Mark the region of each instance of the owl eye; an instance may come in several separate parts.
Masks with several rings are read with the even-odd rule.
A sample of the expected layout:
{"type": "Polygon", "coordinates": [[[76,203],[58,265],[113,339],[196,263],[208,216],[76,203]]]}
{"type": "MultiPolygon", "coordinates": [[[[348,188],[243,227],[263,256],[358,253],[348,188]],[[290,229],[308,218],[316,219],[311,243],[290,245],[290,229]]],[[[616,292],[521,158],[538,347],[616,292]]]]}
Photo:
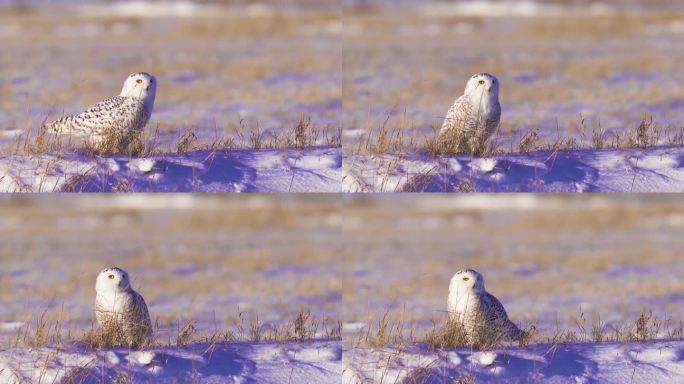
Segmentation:
{"type": "Polygon", "coordinates": [[[138,79],[136,82],[139,84],[142,84],[143,80],[142,82],[142,79],[138,79]]]}
{"type": "Polygon", "coordinates": [[[463,277],[463,281],[467,281],[470,279],[467,277],[463,277]]]}
{"type": "Polygon", "coordinates": [[[479,84],[482,84],[480,85],[485,84],[485,81],[483,80],[479,80],[479,84]]]}
{"type": "Polygon", "coordinates": [[[109,274],[111,275],[108,275],[109,280],[110,279],[114,279],[115,276],[113,274],[109,274]]]}

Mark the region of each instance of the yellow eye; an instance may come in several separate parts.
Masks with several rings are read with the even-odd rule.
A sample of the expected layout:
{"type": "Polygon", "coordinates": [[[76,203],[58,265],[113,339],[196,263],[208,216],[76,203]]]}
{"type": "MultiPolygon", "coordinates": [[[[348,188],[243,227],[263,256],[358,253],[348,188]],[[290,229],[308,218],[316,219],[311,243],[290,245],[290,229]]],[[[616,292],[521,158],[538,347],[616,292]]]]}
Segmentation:
{"type": "Polygon", "coordinates": [[[109,274],[111,275],[108,275],[109,280],[110,279],[114,279],[115,276],[113,274],[109,274]]]}
{"type": "Polygon", "coordinates": [[[483,85],[481,84],[485,84],[485,81],[484,80],[480,80],[479,83],[479,84],[483,85]]]}
{"type": "Polygon", "coordinates": [[[142,84],[143,80],[142,82],[142,79],[138,79],[136,82],[139,84],[142,84]]]}
{"type": "Polygon", "coordinates": [[[470,279],[467,277],[463,277],[463,281],[467,281],[470,279]]]}

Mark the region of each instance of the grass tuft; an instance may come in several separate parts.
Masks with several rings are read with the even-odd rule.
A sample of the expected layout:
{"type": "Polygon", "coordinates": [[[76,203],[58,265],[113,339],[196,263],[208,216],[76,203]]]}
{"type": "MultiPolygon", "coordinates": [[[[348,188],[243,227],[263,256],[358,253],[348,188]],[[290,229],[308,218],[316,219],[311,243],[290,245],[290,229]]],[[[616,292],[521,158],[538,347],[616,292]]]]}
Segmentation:
{"type": "Polygon", "coordinates": [[[396,123],[391,120],[392,115],[388,115],[377,130],[370,128],[361,140],[354,146],[350,146],[352,155],[374,155],[392,153],[401,156],[409,152],[424,151],[435,159],[446,156],[463,155],[474,157],[484,157],[517,153],[523,154],[535,151],[552,151],[586,149],[646,149],[662,144],[674,146],[684,146],[684,127],[673,129],[662,129],[654,123],[653,118],[644,116],[638,125],[622,134],[603,130],[600,121],[593,127],[589,126],[585,117],[581,116],[579,122],[571,125],[577,134],[566,136],[559,134],[551,141],[540,138],[538,127],[524,131],[516,146],[512,144],[510,148],[502,148],[497,141],[491,140],[475,142],[467,137],[456,135],[439,138],[437,127],[432,127],[433,133],[424,137],[422,141],[415,137],[416,127],[406,126],[405,118],[396,123]],[[410,140],[405,140],[405,132],[413,128],[413,135],[410,140]]]}
{"type": "MultiPolygon", "coordinates": [[[[625,321],[620,325],[605,324],[598,314],[590,325],[585,313],[581,312],[573,321],[574,327],[558,329],[551,334],[538,333],[535,324],[529,324],[523,331],[523,335],[516,343],[521,347],[538,344],[563,344],[592,342],[603,343],[649,342],[660,339],[673,340],[684,339],[684,321],[663,320],[654,316],[650,310],[643,309],[635,319],[625,321]]],[[[410,344],[424,344],[434,351],[464,348],[475,350],[490,350],[509,346],[511,342],[494,330],[482,330],[475,340],[470,339],[458,322],[447,320],[440,326],[438,321],[434,320],[432,329],[421,333],[405,324],[404,313],[394,314],[386,312],[375,326],[366,326],[349,339],[353,348],[378,348],[392,346],[401,349],[410,344]],[[398,320],[389,320],[398,317],[398,320]]]]}

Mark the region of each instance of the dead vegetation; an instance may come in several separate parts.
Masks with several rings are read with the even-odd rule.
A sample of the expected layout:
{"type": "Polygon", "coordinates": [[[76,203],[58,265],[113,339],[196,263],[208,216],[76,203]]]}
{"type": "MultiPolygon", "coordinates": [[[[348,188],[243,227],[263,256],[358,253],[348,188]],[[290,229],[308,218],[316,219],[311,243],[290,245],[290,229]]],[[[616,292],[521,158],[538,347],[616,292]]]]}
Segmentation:
{"type": "Polygon", "coordinates": [[[196,343],[212,344],[230,342],[304,342],[308,340],[323,339],[341,340],[341,326],[338,320],[327,318],[323,319],[313,316],[309,309],[301,308],[295,317],[280,324],[265,324],[261,322],[257,313],[250,317],[238,308],[237,313],[231,322],[224,327],[217,324],[213,330],[197,329],[193,319],[180,328],[180,322],[168,325],[161,324],[158,318],[153,326],[154,330],[150,338],[142,338],[132,343],[126,337],[120,326],[114,325],[102,328],[94,324],[91,329],[83,330],[74,329],[62,311],[57,319],[48,321],[45,310],[38,318],[17,330],[15,335],[9,342],[8,348],[63,347],[70,344],[84,344],[88,350],[110,349],[117,347],[125,347],[133,349],[147,349],[172,346],[181,347],[196,343]],[[174,327],[177,332],[170,332],[169,326],[174,327]]]}
{"type": "MultiPolygon", "coordinates": [[[[499,330],[495,329],[482,329],[475,340],[470,340],[468,336],[459,322],[451,320],[447,320],[441,327],[432,329],[425,337],[424,342],[433,350],[451,349],[462,347],[472,348],[480,350],[488,350],[495,349],[508,343],[506,335],[499,330]]],[[[516,340],[520,346],[524,346],[528,344],[536,331],[535,325],[530,325],[524,330],[520,339],[516,340]]]]}
{"type": "Polygon", "coordinates": [[[666,340],[675,340],[684,339],[684,320],[664,319],[654,316],[651,310],[644,308],[637,317],[618,324],[609,324],[602,321],[600,316],[596,315],[592,320],[588,320],[586,315],[583,311],[575,318],[573,326],[566,328],[560,327],[549,334],[537,331],[536,325],[532,323],[523,329],[523,337],[516,342],[508,340],[500,333],[495,331],[483,332],[477,340],[471,341],[459,323],[448,320],[442,323],[434,319],[432,329],[425,331],[419,331],[405,320],[405,314],[397,314],[398,320],[390,321],[389,311],[375,324],[370,323],[359,332],[348,336],[350,342],[344,341],[348,348],[372,348],[395,347],[401,349],[413,344],[424,344],[432,351],[460,348],[475,350],[492,350],[507,347],[516,344],[521,347],[537,344],[606,343],[648,342],[661,339],[666,340]]]}
{"type": "Polygon", "coordinates": [[[375,155],[392,153],[401,156],[411,152],[423,152],[436,159],[440,157],[458,155],[474,157],[487,157],[500,155],[521,154],[537,151],[558,151],[588,149],[598,150],[611,149],[616,150],[643,149],[661,146],[684,147],[684,127],[677,128],[673,127],[665,128],[658,126],[650,116],[644,116],[637,126],[631,128],[622,133],[603,130],[599,122],[594,126],[590,126],[584,117],[580,115],[579,122],[570,126],[574,134],[562,135],[557,126],[555,136],[550,140],[542,138],[537,127],[530,128],[522,131],[517,141],[511,141],[507,146],[503,146],[499,136],[499,130],[489,141],[481,141],[472,146],[468,138],[456,136],[438,139],[438,128],[433,126],[431,135],[425,136],[421,139],[417,137],[415,127],[407,127],[405,118],[400,118],[396,125],[391,123],[391,116],[387,116],[377,130],[369,129],[364,138],[351,147],[351,155],[375,155]],[[413,132],[407,139],[405,132],[413,132]]]}
{"type": "Polygon", "coordinates": [[[106,130],[99,141],[78,140],[68,135],[56,135],[41,127],[34,135],[30,131],[17,140],[11,155],[34,155],[51,154],[62,155],[78,151],[92,158],[104,156],[122,155],[132,158],[162,156],[172,153],[182,155],[195,151],[207,151],[211,152],[241,149],[304,149],[320,146],[341,147],[341,129],[332,135],[327,127],[321,127],[312,123],[309,116],[302,115],[298,123],[282,132],[262,132],[258,122],[250,125],[245,119],[228,127],[229,135],[222,135],[216,130],[211,138],[202,138],[198,136],[196,128],[187,128],[181,131],[175,143],[168,143],[165,148],[161,145],[160,130],[158,125],[149,133],[145,132],[133,137],[121,137],[116,130],[106,130]]]}

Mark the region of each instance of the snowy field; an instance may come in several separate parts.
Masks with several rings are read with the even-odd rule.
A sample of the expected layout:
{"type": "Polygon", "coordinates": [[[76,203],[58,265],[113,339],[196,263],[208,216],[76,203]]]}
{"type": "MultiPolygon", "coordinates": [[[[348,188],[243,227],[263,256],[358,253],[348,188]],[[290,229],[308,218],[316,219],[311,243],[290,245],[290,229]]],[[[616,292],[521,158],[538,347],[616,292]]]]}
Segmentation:
{"type": "Polygon", "coordinates": [[[476,158],[468,156],[432,157],[423,151],[411,154],[395,155],[391,154],[366,156],[359,155],[346,158],[342,179],[342,191],[347,192],[684,192],[684,147],[660,147],[645,149],[581,150],[535,151],[524,154],[504,154],[492,157],[476,158]]]}
{"type": "MultiPolygon", "coordinates": [[[[299,163],[308,156],[318,157],[325,152],[322,164],[307,163],[303,169],[317,177],[320,169],[339,162],[332,148],[340,154],[341,106],[341,60],[339,8],[332,2],[199,2],[86,2],[2,1],[0,5],[0,45],[4,48],[0,60],[0,155],[3,165],[29,164],[27,168],[53,162],[54,156],[68,152],[64,163],[57,161],[58,167],[101,170],[93,164],[121,162],[116,158],[88,159],[75,150],[34,150],[41,124],[66,114],[79,113],[99,101],[118,94],[126,77],[132,72],[145,71],[155,75],[159,84],[152,118],[145,130],[145,141],[172,164],[195,163],[207,153],[196,153],[208,149],[227,152],[227,169],[212,172],[208,178],[226,173],[225,186],[209,186],[208,190],[288,191],[292,173],[273,164],[272,157],[277,156],[285,163],[299,163]],[[233,165],[258,174],[280,172],[283,178],[262,189],[249,183],[231,188],[236,172],[233,165]],[[295,142],[295,130],[303,121],[305,128],[300,138],[295,142]],[[270,150],[285,150],[276,156],[270,150]],[[36,153],[47,156],[26,158],[36,153]],[[297,147],[298,153],[285,151],[297,147]]],[[[334,188],[324,181],[292,188],[301,191],[339,191],[339,177],[333,175],[337,184],[334,188]]],[[[176,184],[151,184],[143,190],[194,190],[181,181],[176,184]]],[[[29,179],[42,179],[42,174],[29,175],[26,169],[9,169],[24,184],[29,179]]],[[[322,171],[322,178],[332,177],[328,171],[322,171]]]]}
{"type": "MultiPolygon", "coordinates": [[[[397,162],[399,172],[425,172],[439,163],[424,151],[441,126],[447,110],[462,93],[467,79],[475,73],[488,72],[497,76],[501,84],[500,99],[502,107],[501,125],[491,141],[497,151],[514,162],[507,182],[491,183],[486,176],[472,175],[474,184],[486,191],[536,190],[525,173],[530,164],[538,163],[549,178],[579,185],[547,186],[553,180],[541,180],[539,190],[567,190],[628,191],[635,174],[619,172],[620,168],[631,168],[632,148],[642,149],[637,156],[658,157],[663,152],[659,147],[671,147],[676,155],[684,143],[684,80],[680,64],[683,60],[684,10],[679,2],[613,1],[589,2],[551,1],[466,1],[444,2],[392,1],[347,1],[343,38],[345,54],[343,147],[345,174],[356,173],[376,191],[380,190],[372,179],[384,179],[384,174],[374,170],[397,162]],[[576,171],[574,159],[586,165],[586,173],[595,173],[600,179],[606,173],[619,180],[592,180],[576,171]],[[559,155],[553,170],[546,159],[557,149],[568,151],[559,155]],[[537,137],[523,149],[520,142],[531,132],[537,137]],[[639,137],[639,127],[642,121],[648,122],[648,133],[639,137]],[[616,154],[626,160],[613,160],[616,154]],[[521,177],[515,168],[523,168],[521,177]]],[[[670,181],[634,188],[643,191],[683,191],[676,169],[667,155],[662,164],[651,164],[647,168],[663,169],[670,181]]],[[[455,157],[441,172],[455,173],[470,167],[455,157]]],[[[637,166],[636,179],[647,177],[650,169],[641,170],[637,166]]]]}
{"type": "Polygon", "coordinates": [[[0,157],[0,192],[340,192],[341,182],[341,154],[338,147],[320,147],[305,149],[279,149],[256,150],[242,149],[218,151],[194,151],[183,154],[172,154],[141,158],[80,156],[76,153],[65,155],[32,155],[0,157]]]}
{"type": "Polygon", "coordinates": [[[345,367],[342,384],[373,383],[415,383],[434,384],[447,382],[464,383],[549,383],[557,384],[598,383],[618,384],[625,383],[671,383],[680,382],[684,376],[682,357],[684,350],[684,341],[665,341],[659,342],[618,344],[614,343],[556,344],[535,345],[531,347],[484,352],[475,352],[464,350],[456,350],[431,353],[418,347],[403,349],[386,348],[373,351],[355,351],[345,367]]]}
{"type": "Polygon", "coordinates": [[[4,383],[99,383],[118,382],[141,383],[171,382],[176,383],[263,383],[268,384],[293,383],[339,383],[342,370],[340,363],[341,357],[340,341],[324,340],[299,343],[288,342],[280,343],[255,343],[193,344],[188,346],[155,348],[144,351],[113,350],[85,352],[80,348],[52,348],[8,349],[0,352],[0,379],[4,383]],[[50,361],[50,365],[40,366],[41,361],[50,361]]]}
{"type": "Polygon", "coordinates": [[[681,250],[684,215],[681,198],[674,196],[584,196],[471,195],[458,197],[432,196],[417,199],[406,196],[346,197],[343,237],[355,240],[346,248],[343,287],[343,338],[346,382],[408,383],[441,382],[472,378],[477,382],[625,382],[624,377],[633,377],[635,382],[677,382],[684,379],[681,362],[684,311],[681,250]],[[429,336],[444,324],[449,281],[456,271],[470,267],[482,273],[487,291],[500,298],[512,320],[521,327],[536,330],[528,346],[509,345],[485,355],[462,348],[432,349],[429,336]]]}
{"type": "Polygon", "coordinates": [[[73,198],[66,196],[38,200],[20,197],[1,200],[3,214],[0,223],[2,264],[0,275],[0,374],[3,383],[15,377],[28,382],[155,382],[162,379],[172,382],[195,382],[338,383],[341,372],[341,342],[339,338],[339,319],[341,308],[339,252],[336,241],[340,220],[337,199],[320,196],[268,198],[260,197],[225,198],[214,194],[203,198],[188,196],[142,195],[138,196],[73,198]],[[129,351],[125,348],[93,348],[86,337],[94,328],[95,277],[100,270],[113,265],[126,269],[131,275],[132,287],[143,295],[150,310],[154,331],[152,344],[141,351],[129,351]],[[194,328],[190,333],[180,331],[190,323],[194,328]]]}

